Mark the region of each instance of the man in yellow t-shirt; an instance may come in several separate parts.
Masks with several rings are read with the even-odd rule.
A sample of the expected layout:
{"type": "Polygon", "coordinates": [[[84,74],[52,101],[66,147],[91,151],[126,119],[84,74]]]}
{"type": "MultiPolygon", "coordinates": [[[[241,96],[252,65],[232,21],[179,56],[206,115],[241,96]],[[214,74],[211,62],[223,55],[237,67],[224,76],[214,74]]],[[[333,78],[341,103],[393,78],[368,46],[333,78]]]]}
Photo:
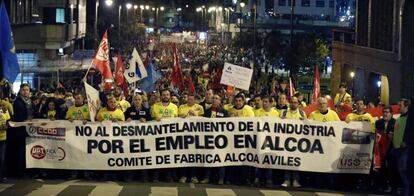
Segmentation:
{"type": "Polygon", "coordinates": [[[245,104],[245,99],[243,94],[240,93],[236,95],[234,101],[234,106],[229,111],[230,116],[233,117],[255,117],[252,107],[249,106],[245,104]]]}
{"type": "Polygon", "coordinates": [[[97,121],[101,121],[99,122],[106,121],[111,121],[115,122],[120,121],[125,121],[125,117],[123,112],[121,109],[117,108],[116,101],[115,97],[112,96],[107,99],[107,107],[100,109],[96,117],[97,121]]]}
{"type": "Polygon", "coordinates": [[[355,111],[347,115],[345,121],[348,123],[352,121],[363,121],[367,122],[371,124],[371,131],[374,132],[375,132],[375,121],[371,115],[371,114],[365,112],[365,107],[364,100],[361,98],[357,98],[355,101],[355,111]]]}
{"type": "Polygon", "coordinates": [[[254,103],[254,107],[253,110],[256,115],[256,112],[260,110],[261,108],[262,110],[262,96],[258,94],[256,94],[253,99],[254,103]]]}
{"type": "Polygon", "coordinates": [[[200,105],[195,103],[195,95],[193,94],[188,94],[187,97],[187,103],[179,107],[179,113],[178,111],[179,117],[181,117],[196,116],[201,116],[204,114],[204,110],[202,106],[200,105]]]}
{"type": "Polygon", "coordinates": [[[255,114],[256,117],[264,117],[262,116],[277,117],[277,119],[280,115],[277,111],[277,110],[272,107],[273,103],[273,101],[270,96],[265,96],[260,100],[262,101],[262,105],[263,107],[256,111],[255,114]]]}
{"type": "Polygon", "coordinates": [[[167,89],[165,89],[161,91],[161,102],[155,103],[151,108],[151,113],[153,118],[158,121],[162,119],[163,118],[174,117],[178,117],[178,108],[175,104],[171,103],[171,95],[169,90],[167,89]]]}
{"type": "Polygon", "coordinates": [[[335,106],[342,106],[344,104],[350,104],[352,103],[352,99],[351,95],[346,92],[347,88],[347,85],[344,83],[339,86],[339,93],[336,94],[334,98],[334,102],[335,106]]]}
{"type": "Polygon", "coordinates": [[[306,115],[306,114],[299,106],[299,102],[297,97],[292,97],[291,102],[288,109],[287,110],[283,110],[281,114],[280,115],[281,118],[286,119],[298,119],[303,120],[307,118],[306,115]]]}
{"type": "Polygon", "coordinates": [[[327,101],[328,100],[324,97],[319,97],[317,101],[318,105],[318,110],[313,111],[309,116],[308,119],[312,119],[312,120],[324,122],[335,121],[340,121],[340,118],[339,118],[337,113],[334,111],[328,108],[327,101]]]}
{"type": "Polygon", "coordinates": [[[8,127],[7,125],[7,121],[10,119],[10,115],[5,104],[4,103],[0,103],[0,147],[0,181],[3,181],[5,171],[5,164],[6,142],[6,131],[8,127]]]}
{"type": "Polygon", "coordinates": [[[131,104],[126,100],[125,99],[123,95],[122,94],[120,89],[116,89],[113,91],[113,95],[116,99],[116,103],[117,107],[119,107],[124,113],[130,106],[131,108],[131,104]]]}
{"type": "Polygon", "coordinates": [[[90,120],[90,114],[89,112],[88,105],[84,103],[84,98],[85,98],[82,94],[78,93],[76,94],[74,94],[75,104],[69,108],[66,114],[66,119],[70,121],[76,120],[80,120],[84,121],[84,123],[89,120],[90,120]]]}
{"type": "MultiPolygon", "coordinates": [[[[151,112],[152,116],[155,120],[159,121],[163,118],[169,118],[178,117],[178,108],[175,104],[171,103],[171,94],[169,89],[164,89],[160,91],[161,97],[161,102],[155,103],[151,108],[151,112]]],[[[174,170],[171,168],[165,170],[167,182],[174,182],[173,173],[174,170]]],[[[152,170],[153,174],[152,179],[154,183],[160,182],[158,181],[160,170],[158,169],[154,170],[152,170]]]]}

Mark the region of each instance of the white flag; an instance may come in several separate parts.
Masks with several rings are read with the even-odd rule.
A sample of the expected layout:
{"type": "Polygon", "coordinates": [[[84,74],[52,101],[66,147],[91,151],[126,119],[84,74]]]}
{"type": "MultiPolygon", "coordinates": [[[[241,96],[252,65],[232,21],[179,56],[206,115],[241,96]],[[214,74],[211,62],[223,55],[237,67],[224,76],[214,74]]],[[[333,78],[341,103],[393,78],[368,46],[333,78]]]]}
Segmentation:
{"type": "Polygon", "coordinates": [[[132,56],[128,63],[126,64],[125,69],[124,75],[126,80],[129,82],[127,83],[132,83],[144,78],[148,76],[147,72],[143,63],[138,52],[137,51],[135,47],[132,53],[132,56]]]}
{"type": "Polygon", "coordinates": [[[88,84],[89,83],[84,82],[85,89],[87,97],[88,105],[90,116],[92,122],[95,122],[95,118],[99,109],[100,105],[99,92],[94,88],[88,84]]]}

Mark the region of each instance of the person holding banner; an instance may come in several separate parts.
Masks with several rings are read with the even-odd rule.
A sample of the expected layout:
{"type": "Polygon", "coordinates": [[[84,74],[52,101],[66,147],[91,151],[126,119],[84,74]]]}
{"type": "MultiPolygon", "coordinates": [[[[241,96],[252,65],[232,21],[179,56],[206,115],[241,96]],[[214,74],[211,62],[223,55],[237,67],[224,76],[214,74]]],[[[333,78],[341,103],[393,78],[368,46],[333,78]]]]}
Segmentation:
{"type": "Polygon", "coordinates": [[[106,121],[111,121],[115,122],[120,121],[125,121],[125,118],[124,114],[121,109],[118,108],[116,104],[116,98],[112,96],[111,96],[107,98],[107,106],[99,110],[96,117],[97,121],[101,121],[99,122],[106,121]]]}
{"type": "Polygon", "coordinates": [[[117,102],[116,101],[117,107],[119,107],[124,113],[129,107],[130,109],[131,105],[126,99],[125,101],[125,97],[122,94],[120,89],[115,89],[113,92],[113,96],[116,98],[117,102]]]}
{"type": "MultiPolygon", "coordinates": [[[[26,174],[27,170],[25,165],[26,155],[25,151],[26,145],[25,140],[27,136],[26,127],[17,127],[13,128],[8,132],[10,137],[7,141],[7,145],[10,149],[8,155],[13,155],[8,158],[9,162],[9,170],[13,171],[16,175],[16,177],[21,178],[26,174]]],[[[30,86],[26,83],[20,84],[20,90],[18,95],[16,99],[13,104],[14,114],[12,118],[13,121],[17,122],[32,121],[34,113],[33,107],[30,95],[30,86]]]]}
{"type": "MultiPolygon", "coordinates": [[[[179,117],[185,118],[193,116],[201,116],[204,114],[204,110],[202,106],[198,104],[195,103],[195,95],[193,94],[188,94],[187,97],[187,103],[179,107],[179,117]]],[[[191,183],[197,183],[199,182],[196,176],[197,172],[196,168],[189,168],[190,171],[191,183]]],[[[181,177],[179,181],[181,183],[185,183],[187,179],[188,168],[182,168],[181,170],[180,168],[181,177]]]]}
{"type": "Polygon", "coordinates": [[[126,121],[131,122],[129,121],[136,120],[137,120],[141,122],[146,122],[152,120],[150,109],[148,108],[143,105],[143,96],[139,94],[136,94],[133,99],[133,107],[129,107],[125,112],[124,114],[125,114],[126,121]]]}
{"type": "Polygon", "coordinates": [[[305,101],[304,100],[304,95],[302,93],[298,92],[297,92],[293,95],[296,97],[297,97],[300,103],[300,106],[303,108],[307,107],[307,105],[305,101]]]}
{"type": "Polygon", "coordinates": [[[202,102],[199,104],[203,107],[204,111],[205,111],[210,108],[213,101],[212,99],[214,94],[213,90],[212,89],[208,89],[205,94],[205,98],[203,102],[202,102]]]}
{"type": "Polygon", "coordinates": [[[84,123],[82,124],[86,124],[87,121],[90,120],[90,115],[89,111],[88,106],[89,105],[85,104],[85,98],[83,94],[79,93],[75,93],[73,96],[76,104],[68,108],[68,110],[66,114],[66,119],[72,122],[75,120],[80,120],[84,123]]]}
{"type": "MultiPolygon", "coordinates": [[[[206,110],[203,116],[207,118],[224,118],[229,117],[227,110],[224,109],[221,105],[221,98],[218,94],[214,94],[216,95],[213,95],[213,100],[212,104],[210,108],[206,110]]],[[[209,183],[212,170],[216,169],[214,168],[205,168],[204,177],[204,179],[200,181],[200,183],[205,184],[209,183]]],[[[219,171],[218,173],[219,177],[218,182],[219,186],[224,184],[225,174],[225,167],[219,167],[218,169],[219,171]]]]}
{"type": "MultiPolygon", "coordinates": [[[[261,99],[263,106],[263,107],[259,109],[259,110],[255,112],[255,116],[258,117],[270,117],[279,118],[280,115],[279,114],[272,106],[273,105],[273,101],[271,97],[269,96],[265,96],[261,99]]],[[[266,171],[266,186],[270,186],[273,185],[272,176],[272,171],[271,169],[267,169],[255,168],[255,178],[254,183],[257,187],[260,183],[261,171],[264,170],[266,171]]]]}
{"type": "MultiPolygon", "coordinates": [[[[238,93],[234,98],[234,106],[228,110],[231,117],[255,117],[252,107],[246,105],[245,98],[243,93],[238,93]]],[[[240,183],[245,183],[250,184],[249,178],[250,174],[250,170],[249,167],[245,166],[240,166],[242,167],[233,167],[230,169],[232,174],[232,178],[240,183]]]]}
{"type": "Polygon", "coordinates": [[[5,158],[6,150],[6,139],[7,135],[6,131],[8,127],[7,122],[9,119],[10,121],[10,115],[7,108],[7,104],[3,103],[5,102],[0,102],[0,183],[5,181],[5,172],[6,164],[5,166],[6,156],[5,158]]]}
{"type": "MultiPolygon", "coordinates": [[[[303,120],[307,119],[307,117],[305,113],[299,106],[299,101],[296,97],[292,97],[291,102],[288,109],[282,111],[281,116],[282,119],[294,119],[303,120]]],[[[288,187],[292,186],[296,188],[301,187],[301,185],[299,182],[300,179],[299,172],[295,171],[285,171],[284,177],[285,181],[280,185],[284,187],[288,187]],[[291,183],[291,180],[293,176],[293,183],[291,183]]],[[[284,96],[286,100],[286,95],[284,95],[284,96]]]]}
{"type": "MultiPolygon", "coordinates": [[[[152,116],[155,120],[159,121],[163,118],[171,118],[178,117],[178,109],[177,105],[173,104],[171,101],[171,93],[169,89],[164,89],[160,91],[161,95],[161,102],[156,103],[152,106],[151,111],[152,116]]],[[[166,178],[168,182],[174,182],[173,174],[174,170],[172,169],[165,169],[166,173],[166,178]]],[[[159,182],[159,172],[162,170],[154,170],[153,173],[152,179],[155,183],[159,182]]]]}

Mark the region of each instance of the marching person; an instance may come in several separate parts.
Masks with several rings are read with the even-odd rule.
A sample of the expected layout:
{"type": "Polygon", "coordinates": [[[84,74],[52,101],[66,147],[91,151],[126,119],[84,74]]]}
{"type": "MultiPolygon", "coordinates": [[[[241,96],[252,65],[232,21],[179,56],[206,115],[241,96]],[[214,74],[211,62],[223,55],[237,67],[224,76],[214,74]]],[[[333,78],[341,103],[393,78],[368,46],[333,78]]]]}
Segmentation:
{"type": "Polygon", "coordinates": [[[213,101],[212,99],[214,94],[213,90],[212,89],[208,89],[205,94],[205,98],[203,102],[202,102],[199,104],[203,107],[204,111],[205,111],[210,108],[213,101]]]}
{"type": "Polygon", "coordinates": [[[0,102],[0,183],[4,182],[6,180],[5,176],[6,160],[6,147],[7,131],[8,127],[7,123],[9,119],[10,121],[10,115],[7,108],[9,106],[4,102],[0,102]]]}
{"type": "Polygon", "coordinates": [[[256,113],[257,111],[261,109],[262,109],[262,104],[263,106],[262,102],[262,98],[260,94],[256,94],[253,99],[254,103],[254,107],[253,110],[256,115],[256,113]]]}
{"type": "MultiPolygon", "coordinates": [[[[171,101],[171,93],[169,89],[164,89],[160,91],[161,95],[161,102],[156,103],[152,106],[151,111],[152,116],[155,120],[159,121],[163,118],[169,118],[178,117],[178,109],[177,105],[173,104],[171,101]]],[[[175,170],[170,168],[171,169],[165,169],[166,173],[166,180],[169,182],[174,182],[174,177],[176,176],[172,173],[176,171],[175,170]]],[[[159,182],[159,172],[162,171],[158,169],[153,171],[153,175],[152,178],[153,182],[159,182]]]]}
{"type": "MultiPolygon", "coordinates": [[[[204,114],[204,110],[202,106],[198,104],[195,103],[195,95],[193,94],[188,94],[187,97],[187,103],[179,107],[179,117],[185,118],[193,116],[201,116],[204,114]]],[[[191,183],[198,183],[197,172],[196,168],[188,168],[190,169],[184,168],[180,168],[181,177],[179,181],[181,183],[185,183],[187,180],[188,170],[190,170],[191,183]]]]}
{"type": "Polygon", "coordinates": [[[407,130],[406,127],[410,123],[407,121],[408,117],[409,108],[411,104],[411,100],[407,99],[401,99],[398,104],[399,106],[400,117],[396,121],[393,138],[394,156],[396,157],[398,166],[397,166],[399,173],[403,190],[402,196],[410,196],[411,194],[410,189],[412,177],[409,174],[409,167],[408,162],[410,153],[414,140],[412,130],[407,130]]]}
{"type": "Polygon", "coordinates": [[[281,114],[286,110],[290,107],[289,106],[287,99],[286,94],[279,94],[276,106],[276,109],[279,114],[281,114]]]}
{"type": "MultiPolygon", "coordinates": [[[[147,122],[152,120],[150,109],[144,106],[143,101],[143,96],[140,94],[136,94],[133,98],[133,105],[126,110],[124,114],[127,122],[136,121],[138,121],[142,123],[147,122]]],[[[132,171],[125,171],[123,175],[124,179],[124,180],[128,182],[133,180],[134,176],[132,171]]],[[[146,170],[142,170],[140,171],[141,175],[141,181],[146,182],[148,182],[148,171],[146,170]]]]}
{"type": "MultiPolygon", "coordinates": [[[[82,121],[83,124],[85,124],[90,120],[90,116],[89,109],[87,104],[85,104],[85,98],[83,94],[80,93],[76,93],[73,95],[74,99],[74,105],[70,106],[67,111],[65,119],[66,119],[71,122],[78,120],[82,121]]],[[[83,174],[85,179],[90,180],[92,179],[92,172],[90,171],[84,171],[83,174]]],[[[70,177],[70,179],[74,179],[77,177],[78,173],[77,171],[72,171],[70,177]]]]}
{"type": "MultiPolygon", "coordinates": [[[[273,103],[273,101],[271,97],[269,96],[265,96],[261,98],[262,105],[263,107],[256,111],[255,114],[256,117],[268,117],[279,118],[279,113],[272,107],[273,103]]],[[[272,169],[267,169],[255,168],[255,176],[254,185],[259,185],[260,183],[260,179],[262,170],[264,170],[266,175],[266,186],[270,186],[273,185],[272,174],[272,169]]]]}
{"type": "MultiPolygon", "coordinates": [[[[307,117],[305,113],[299,106],[299,101],[297,97],[292,97],[291,102],[288,109],[287,110],[283,110],[281,114],[280,114],[282,119],[292,119],[305,120],[307,117]]],[[[301,187],[301,185],[299,182],[300,178],[299,173],[298,171],[285,171],[284,178],[284,182],[280,185],[284,187],[288,187],[292,186],[296,188],[301,187]],[[293,177],[293,181],[291,184],[292,176],[293,177]]],[[[286,100],[286,96],[284,94],[284,96],[286,100]]]]}
{"type": "Polygon", "coordinates": [[[101,122],[104,121],[111,121],[115,122],[120,121],[125,121],[125,117],[124,114],[121,109],[118,108],[116,104],[116,98],[112,96],[109,96],[107,99],[107,106],[99,110],[99,111],[96,116],[97,121],[101,122]]]}
{"type": "MultiPolygon", "coordinates": [[[[210,108],[206,110],[203,116],[207,118],[224,118],[229,117],[227,110],[224,109],[221,105],[221,98],[218,94],[214,94],[216,95],[213,95],[213,100],[212,104],[210,108]]],[[[205,168],[204,179],[199,182],[203,184],[207,184],[210,182],[211,172],[216,169],[214,168],[205,168]]],[[[219,167],[218,170],[218,175],[219,177],[218,182],[219,186],[224,184],[225,174],[225,167],[219,167]]]]}

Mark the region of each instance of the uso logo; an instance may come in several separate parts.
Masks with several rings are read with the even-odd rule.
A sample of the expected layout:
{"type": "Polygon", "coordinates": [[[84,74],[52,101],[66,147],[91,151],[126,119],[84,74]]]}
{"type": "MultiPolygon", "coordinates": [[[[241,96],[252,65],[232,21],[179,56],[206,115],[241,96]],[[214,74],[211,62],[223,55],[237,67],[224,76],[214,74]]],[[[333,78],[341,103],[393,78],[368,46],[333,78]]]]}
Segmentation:
{"type": "Polygon", "coordinates": [[[29,132],[32,134],[44,135],[48,136],[63,137],[65,136],[65,128],[48,128],[38,127],[30,126],[29,128],[29,132]]]}
{"type": "Polygon", "coordinates": [[[30,151],[32,157],[36,159],[43,159],[46,155],[46,151],[44,147],[40,145],[36,145],[32,147],[30,151]]]}

